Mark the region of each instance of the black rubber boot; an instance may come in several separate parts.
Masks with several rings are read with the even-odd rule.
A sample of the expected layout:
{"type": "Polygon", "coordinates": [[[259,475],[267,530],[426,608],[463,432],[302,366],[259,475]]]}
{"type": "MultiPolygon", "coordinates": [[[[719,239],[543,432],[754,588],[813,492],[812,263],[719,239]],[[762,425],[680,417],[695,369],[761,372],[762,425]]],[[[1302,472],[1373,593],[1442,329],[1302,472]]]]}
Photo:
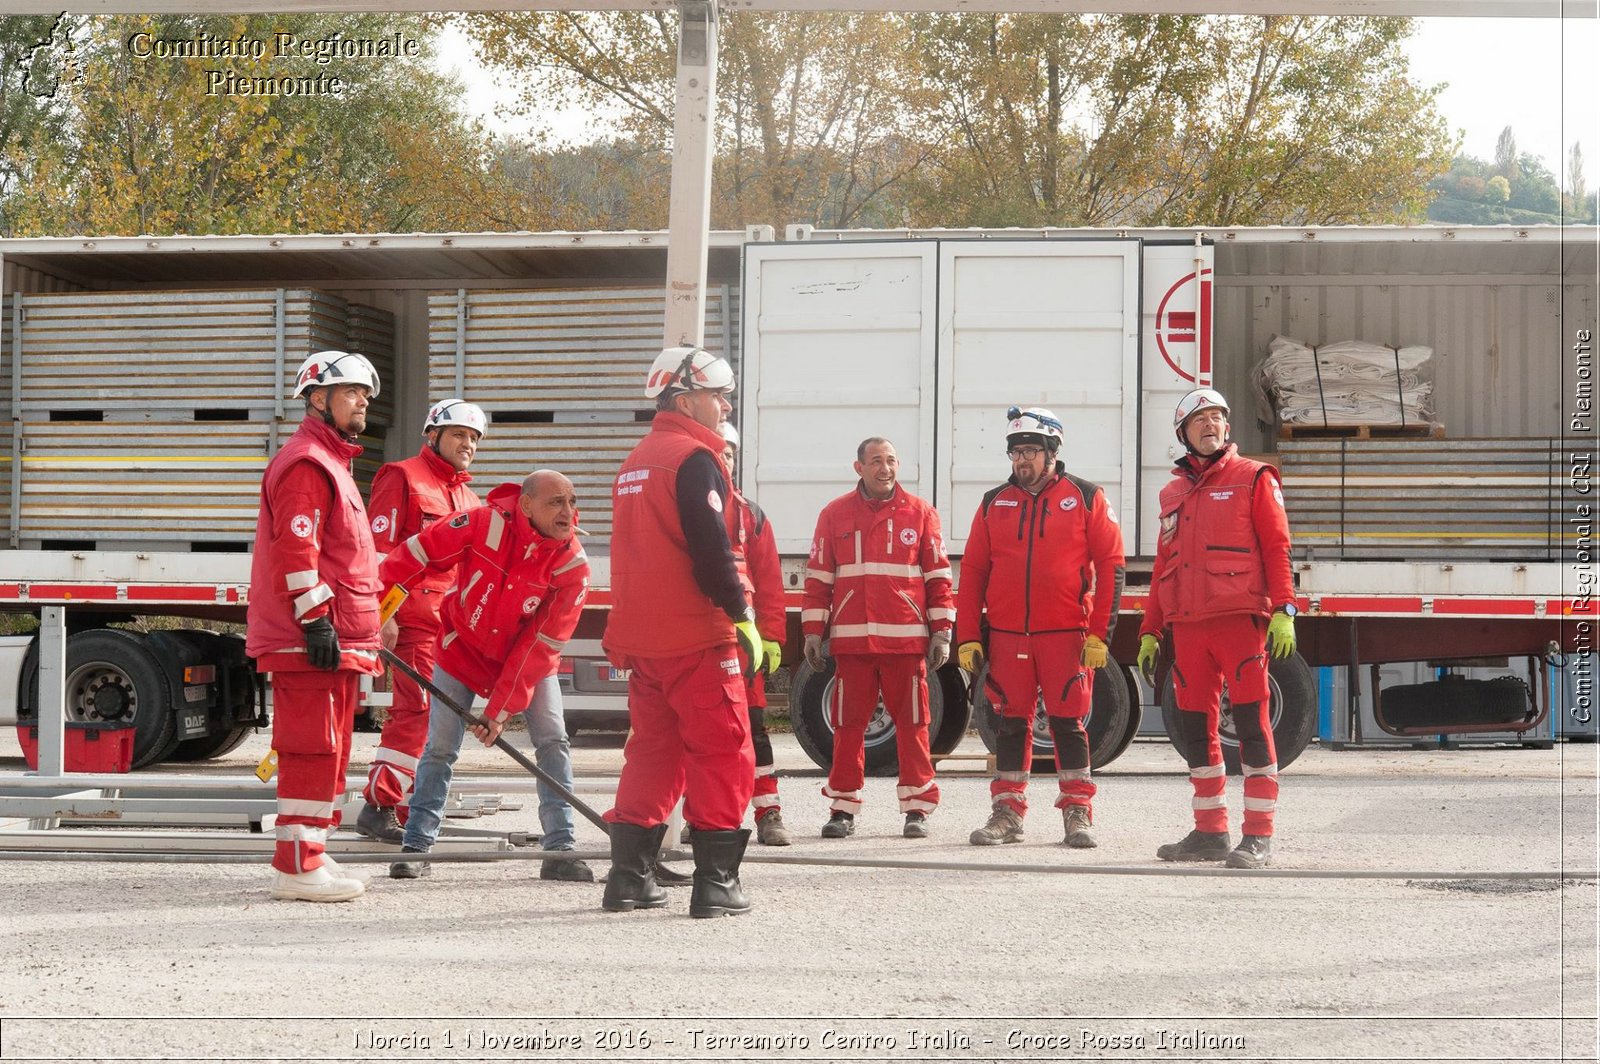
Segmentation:
{"type": "Polygon", "coordinates": [[[696,865],[690,903],[690,914],[694,919],[743,914],[749,911],[750,905],[743,895],[738,877],[739,866],[751,834],[748,829],[709,831],[696,829],[691,840],[696,865]]]}
{"type": "Polygon", "coordinates": [[[654,908],[666,906],[667,894],[654,880],[653,867],[667,828],[665,823],[648,828],[615,821],[610,826],[611,869],[608,876],[602,904],[606,911],[625,912],[640,908],[654,908]]]}

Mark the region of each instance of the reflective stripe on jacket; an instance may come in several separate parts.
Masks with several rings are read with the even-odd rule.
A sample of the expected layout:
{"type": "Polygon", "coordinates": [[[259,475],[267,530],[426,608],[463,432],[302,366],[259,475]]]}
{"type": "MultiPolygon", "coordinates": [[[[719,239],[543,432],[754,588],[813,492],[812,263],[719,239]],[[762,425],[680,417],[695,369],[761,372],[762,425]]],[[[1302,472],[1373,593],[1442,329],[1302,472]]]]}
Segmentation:
{"type": "Polygon", "coordinates": [[[833,654],[924,653],[931,633],[950,630],[954,623],[951,564],[945,551],[937,512],[926,502],[896,485],[893,496],[879,503],[866,499],[859,483],[855,489],[829,503],[819,515],[808,564],[801,626],[805,635],[828,635],[833,654]]]}
{"type": "Polygon", "coordinates": [[[492,490],[487,506],[465,510],[410,537],[384,559],[379,572],[386,589],[397,584],[406,589],[441,572],[456,572],[457,581],[443,605],[437,664],[488,701],[484,712],[495,717],[525,711],[538,683],[556,672],[562,649],[576,628],[588,587],[589,564],[575,534],[565,541],[543,537],[518,508],[521,485],[509,482],[492,490]]]}
{"type": "Polygon", "coordinates": [[[337,633],[342,653],[339,668],[374,673],[381,671],[376,654],[379,646],[377,558],[360,494],[350,472],[350,462],[363,451],[313,414],[309,414],[266,468],[262,484],[251,572],[251,589],[247,615],[247,651],[262,672],[311,670],[306,654],[303,625],[326,615],[337,633]]]}

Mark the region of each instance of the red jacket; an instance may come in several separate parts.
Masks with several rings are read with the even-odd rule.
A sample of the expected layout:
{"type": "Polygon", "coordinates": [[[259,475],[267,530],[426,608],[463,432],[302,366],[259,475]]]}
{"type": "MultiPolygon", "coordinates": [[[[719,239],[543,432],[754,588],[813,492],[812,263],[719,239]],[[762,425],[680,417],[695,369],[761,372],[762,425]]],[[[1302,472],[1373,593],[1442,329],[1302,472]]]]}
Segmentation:
{"type": "Polygon", "coordinates": [[[1121,530],[1115,513],[1099,486],[1068,474],[1058,462],[1055,473],[1036,496],[1010,481],[986,493],[974,518],[962,561],[958,613],[958,644],[979,640],[984,606],[992,630],[1027,634],[1083,629],[1109,643],[1119,605],[1125,566],[1121,530]]]}
{"type": "Polygon", "coordinates": [[[1211,462],[1202,464],[1192,455],[1179,460],[1173,478],[1160,494],[1161,532],[1151,578],[1152,589],[1140,633],[1158,635],[1168,623],[1200,620],[1225,614],[1250,613],[1265,617],[1294,598],[1289,529],[1278,474],[1274,467],[1239,456],[1231,443],[1211,462]]]}
{"type": "MultiPolygon", "coordinates": [[[[389,554],[395,547],[440,519],[458,511],[479,507],[483,504],[467,485],[472,478],[469,472],[458,471],[426,444],[416,457],[383,465],[373,478],[368,509],[374,543],[380,554],[389,554]]],[[[395,618],[401,627],[438,631],[444,592],[454,583],[454,572],[450,570],[420,576],[395,618]]]]}
{"type": "Polygon", "coordinates": [[[890,499],[878,502],[867,499],[858,487],[828,504],[819,516],[807,569],[801,627],[805,635],[830,634],[834,654],[925,653],[931,632],[949,631],[953,626],[952,569],[944,549],[938,513],[926,502],[897,485],[890,499]]]}
{"type": "Polygon", "coordinates": [[[266,469],[261,490],[247,616],[247,651],[262,672],[311,671],[306,657],[303,624],[329,615],[342,650],[339,668],[375,674],[381,671],[377,654],[379,646],[377,559],[360,494],[350,473],[350,462],[363,451],[316,416],[308,414],[266,469]]]}
{"type": "Polygon", "coordinates": [[[756,611],[758,630],[764,640],[783,643],[786,633],[786,611],[780,559],[771,525],[763,511],[735,489],[730,493],[730,506],[734,514],[734,533],[733,548],[741,582],[756,611]]]}
{"type": "Polygon", "coordinates": [[[519,484],[507,482],[491,491],[487,506],[465,510],[414,535],[384,559],[379,571],[386,591],[395,584],[409,590],[415,582],[445,572],[457,572],[457,584],[445,598],[437,664],[487,700],[485,714],[497,718],[527,710],[537,684],[557,671],[561,650],[576,628],[588,585],[589,565],[576,536],[564,541],[543,537],[518,510],[519,484]]]}
{"type": "Polygon", "coordinates": [[[625,460],[614,483],[611,577],[613,601],[602,642],[610,661],[623,666],[630,657],[673,657],[735,643],[731,607],[742,613],[746,605],[738,587],[730,543],[733,537],[726,476],[720,457],[724,442],[720,433],[674,412],[657,412],[650,431],[625,460]],[[710,531],[721,528],[719,543],[691,543],[684,527],[685,514],[678,497],[679,478],[691,456],[706,452],[718,473],[717,486],[705,497],[681,500],[715,517],[710,531]],[[734,602],[720,607],[704,589],[695,572],[697,552],[704,559],[716,554],[726,568],[734,602]]]}

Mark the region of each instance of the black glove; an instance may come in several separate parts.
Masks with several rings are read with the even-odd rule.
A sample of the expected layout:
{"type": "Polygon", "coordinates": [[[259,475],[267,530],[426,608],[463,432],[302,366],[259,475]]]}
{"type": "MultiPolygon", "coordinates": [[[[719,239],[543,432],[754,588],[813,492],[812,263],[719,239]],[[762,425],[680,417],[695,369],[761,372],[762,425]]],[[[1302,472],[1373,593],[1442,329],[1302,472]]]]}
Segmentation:
{"type": "Polygon", "coordinates": [[[341,653],[337,635],[330,619],[325,616],[315,620],[304,626],[304,634],[306,642],[308,661],[314,668],[332,671],[338,668],[341,653]]]}

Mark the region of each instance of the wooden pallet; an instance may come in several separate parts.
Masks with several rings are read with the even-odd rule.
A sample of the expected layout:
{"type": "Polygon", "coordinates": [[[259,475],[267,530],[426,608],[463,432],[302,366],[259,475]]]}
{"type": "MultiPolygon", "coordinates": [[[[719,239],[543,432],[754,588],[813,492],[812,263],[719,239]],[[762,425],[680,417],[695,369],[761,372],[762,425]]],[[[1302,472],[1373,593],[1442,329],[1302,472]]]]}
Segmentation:
{"type": "Polygon", "coordinates": [[[943,754],[933,753],[930,758],[936,767],[943,761],[968,761],[981,763],[973,767],[973,771],[981,771],[992,776],[996,770],[996,756],[992,753],[951,753],[943,754]]]}
{"type": "Polygon", "coordinates": [[[1287,423],[1279,425],[1279,438],[1284,440],[1318,438],[1381,439],[1445,439],[1445,429],[1442,423],[1394,424],[1330,424],[1326,425],[1306,423],[1300,424],[1287,423]]]}

